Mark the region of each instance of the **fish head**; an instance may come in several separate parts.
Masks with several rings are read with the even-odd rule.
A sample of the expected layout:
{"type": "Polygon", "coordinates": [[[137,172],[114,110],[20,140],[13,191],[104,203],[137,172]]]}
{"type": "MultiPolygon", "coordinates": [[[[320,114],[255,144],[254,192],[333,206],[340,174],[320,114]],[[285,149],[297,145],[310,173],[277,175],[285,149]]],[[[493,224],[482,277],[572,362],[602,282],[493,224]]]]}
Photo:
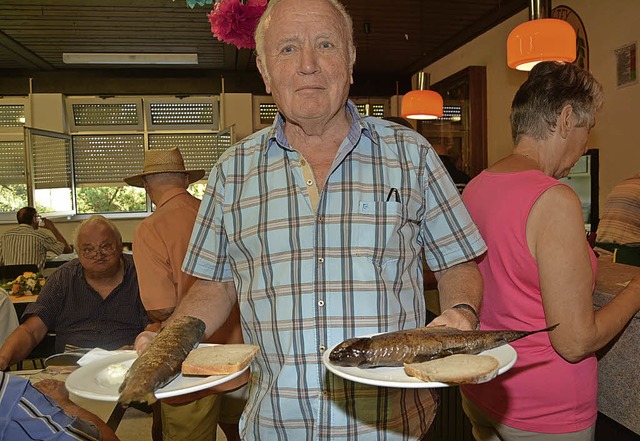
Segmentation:
{"type": "Polygon", "coordinates": [[[347,367],[359,366],[367,361],[367,351],[369,338],[352,338],[344,341],[334,348],[329,355],[329,360],[334,364],[338,366],[349,366],[347,367]]]}

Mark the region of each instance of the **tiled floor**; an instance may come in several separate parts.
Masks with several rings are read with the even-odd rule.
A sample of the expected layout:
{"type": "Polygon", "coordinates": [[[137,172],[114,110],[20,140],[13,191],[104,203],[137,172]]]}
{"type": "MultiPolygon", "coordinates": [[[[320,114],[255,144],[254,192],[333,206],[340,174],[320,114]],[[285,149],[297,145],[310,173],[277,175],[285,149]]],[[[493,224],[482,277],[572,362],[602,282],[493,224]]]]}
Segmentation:
{"type": "MultiPolygon", "coordinates": [[[[126,410],[125,417],[124,417],[116,432],[121,441],[151,441],[151,428],[152,416],[136,409],[131,408],[126,410]]],[[[217,441],[226,441],[226,438],[223,433],[218,427],[217,441]]]]}
{"type": "Polygon", "coordinates": [[[123,441],[151,441],[151,427],[152,419],[151,415],[136,409],[132,408],[126,410],[125,416],[118,428],[115,434],[123,441]]]}

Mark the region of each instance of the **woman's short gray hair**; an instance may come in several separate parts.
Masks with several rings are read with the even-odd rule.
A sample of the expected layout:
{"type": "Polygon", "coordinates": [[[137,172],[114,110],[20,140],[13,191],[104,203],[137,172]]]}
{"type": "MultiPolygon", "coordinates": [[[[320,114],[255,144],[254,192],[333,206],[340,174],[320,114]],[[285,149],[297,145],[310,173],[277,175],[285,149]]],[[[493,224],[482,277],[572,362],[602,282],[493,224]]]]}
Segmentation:
{"type": "MultiPolygon", "coordinates": [[[[255,32],[256,54],[260,59],[262,70],[268,77],[268,72],[265,63],[265,53],[264,40],[266,28],[268,27],[273,10],[282,0],[270,0],[266,9],[259,21],[255,32]]],[[[355,46],[353,36],[353,25],[351,17],[342,3],[338,0],[325,0],[329,3],[336,9],[343,19],[343,28],[348,40],[348,53],[351,65],[355,64],[355,46]]]]}
{"type": "Polygon", "coordinates": [[[567,104],[572,106],[578,127],[593,126],[596,114],[602,106],[603,100],[603,92],[601,84],[589,72],[569,63],[553,62],[541,62],[534,66],[525,82],[519,89],[513,99],[510,118],[511,122],[512,137],[514,144],[518,144],[523,136],[528,136],[538,140],[545,140],[555,131],[557,118],[567,104]]]}

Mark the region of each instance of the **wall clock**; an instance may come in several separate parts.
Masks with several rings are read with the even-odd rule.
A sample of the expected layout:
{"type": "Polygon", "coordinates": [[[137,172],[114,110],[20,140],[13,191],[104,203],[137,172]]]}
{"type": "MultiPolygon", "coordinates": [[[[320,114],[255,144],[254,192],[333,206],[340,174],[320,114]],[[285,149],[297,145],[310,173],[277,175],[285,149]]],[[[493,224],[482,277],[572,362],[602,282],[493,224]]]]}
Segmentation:
{"type": "Polygon", "coordinates": [[[552,18],[563,20],[569,23],[574,29],[576,33],[576,59],[573,63],[587,71],[589,67],[589,59],[588,42],[585,28],[583,22],[574,10],[567,6],[561,5],[552,9],[552,18]]]}

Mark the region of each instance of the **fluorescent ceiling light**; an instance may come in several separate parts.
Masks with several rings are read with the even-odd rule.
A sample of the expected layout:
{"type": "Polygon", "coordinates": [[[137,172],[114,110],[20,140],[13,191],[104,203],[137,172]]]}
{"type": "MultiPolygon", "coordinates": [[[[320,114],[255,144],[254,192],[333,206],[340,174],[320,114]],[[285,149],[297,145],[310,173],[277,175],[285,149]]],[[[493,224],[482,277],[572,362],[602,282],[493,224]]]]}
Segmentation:
{"type": "Polygon", "coordinates": [[[198,64],[198,55],[195,53],[63,53],[63,62],[67,64],[182,64],[198,64]]]}

